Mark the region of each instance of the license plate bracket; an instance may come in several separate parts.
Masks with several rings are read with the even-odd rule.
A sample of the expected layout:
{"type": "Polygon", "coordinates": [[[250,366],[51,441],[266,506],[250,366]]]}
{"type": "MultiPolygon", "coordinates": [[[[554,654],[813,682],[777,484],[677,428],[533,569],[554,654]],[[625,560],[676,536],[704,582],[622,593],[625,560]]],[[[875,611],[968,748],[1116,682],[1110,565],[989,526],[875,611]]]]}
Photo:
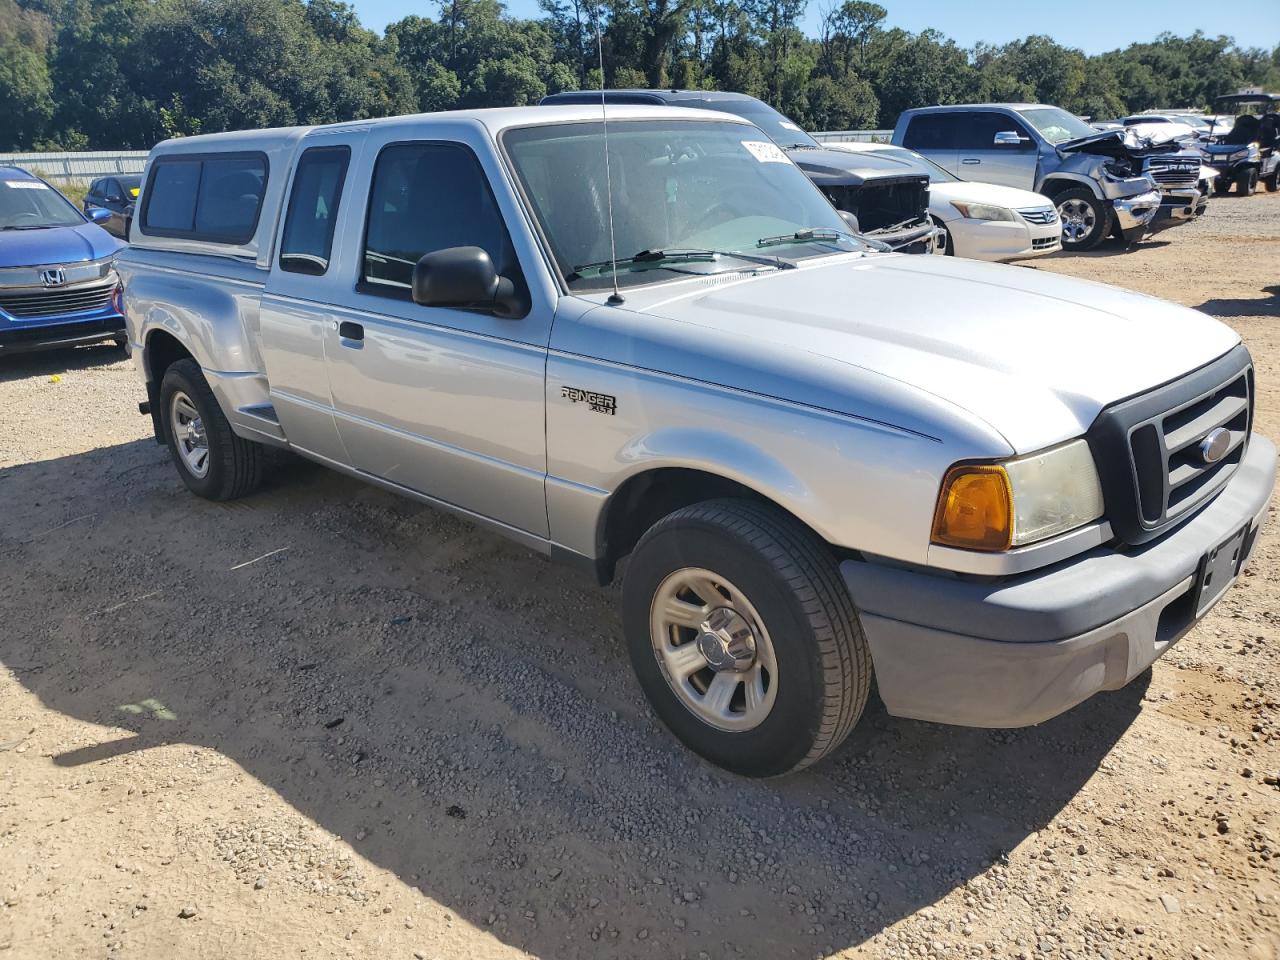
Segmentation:
{"type": "Polygon", "coordinates": [[[1240,568],[1249,526],[1247,523],[1215,548],[1207,552],[1201,560],[1196,581],[1196,618],[1203,616],[1222,596],[1235,580],[1240,568]]]}

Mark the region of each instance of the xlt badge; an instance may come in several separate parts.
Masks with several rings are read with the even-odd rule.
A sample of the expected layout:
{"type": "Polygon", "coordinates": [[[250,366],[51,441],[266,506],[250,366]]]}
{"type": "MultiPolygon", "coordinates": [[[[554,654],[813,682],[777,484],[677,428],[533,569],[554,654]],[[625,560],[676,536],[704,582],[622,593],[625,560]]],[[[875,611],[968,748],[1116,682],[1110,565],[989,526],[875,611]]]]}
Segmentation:
{"type": "Polygon", "coordinates": [[[574,403],[586,403],[591,411],[612,416],[616,414],[616,400],[615,396],[590,391],[575,387],[562,386],[562,396],[574,403]]]}

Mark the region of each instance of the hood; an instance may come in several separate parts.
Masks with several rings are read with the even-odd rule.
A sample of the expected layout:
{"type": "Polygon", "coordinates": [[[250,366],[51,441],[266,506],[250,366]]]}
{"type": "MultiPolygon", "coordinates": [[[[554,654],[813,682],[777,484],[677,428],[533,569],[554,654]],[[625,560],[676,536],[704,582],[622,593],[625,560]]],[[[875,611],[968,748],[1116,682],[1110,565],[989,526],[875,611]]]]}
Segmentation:
{"type": "MultiPolygon", "coordinates": [[[[963,202],[984,203],[1012,209],[1044,208],[1053,206],[1052,201],[1044,195],[1021,189],[1002,185],[971,181],[935,182],[930,185],[930,208],[956,200],[963,202]]],[[[951,216],[959,216],[958,212],[951,210],[951,216]]]]}
{"type": "Polygon", "coordinates": [[[1159,139],[1139,136],[1132,128],[1123,128],[1063,142],[1056,145],[1057,151],[1062,154],[1073,153],[1084,153],[1112,157],[1137,157],[1160,153],[1177,152],[1183,146],[1167,138],[1159,139]]]}
{"type": "Polygon", "coordinates": [[[0,231],[0,268],[67,264],[92,261],[110,257],[126,245],[95,224],[85,223],[76,226],[56,227],[33,230],[18,230],[0,231]]]}
{"type": "MultiPolygon", "coordinates": [[[[835,258],[738,282],[681,284],[682,292],[660,286],[627,292],[627,308],[708,329],[738,350],[750,350],[762,365],[784,363],[802,369],[836,361],[853,376],[869,371],[967,410],[1000,434],[1018,454],[1030,452],[1083,434],[1104,406],[1173,380],[1229,351],[1240,341],[1237,333],[1199,312],[1116,288],[1029,269],[950,258],[886,254],[835,258]]],[[[760,389],[754,381],[724,384],[746,390],[760,389]]]]}
{"type": "Polygon", "coordinates": [[[804,148],[787,151],[790,159],[818,185],[857,185],[872,180],[886,178],[911,177],[922,178],[926,176],[917,168],[897,160],[868,153],[853,153],[841,150],[804,148]]]}

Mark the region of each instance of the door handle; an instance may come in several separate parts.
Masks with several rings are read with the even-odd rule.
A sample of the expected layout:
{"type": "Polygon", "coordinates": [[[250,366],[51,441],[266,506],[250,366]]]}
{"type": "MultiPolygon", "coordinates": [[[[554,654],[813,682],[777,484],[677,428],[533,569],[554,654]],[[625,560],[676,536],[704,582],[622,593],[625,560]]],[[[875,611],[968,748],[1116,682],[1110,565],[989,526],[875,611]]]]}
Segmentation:
{"type": "Polygon", "coordinates": [[[980,164],[982,160],[975,158],[966,158],[961,160],[961,164],[972,165],[980,164]]]}
{"type": "Polygon", "coordinates": [[[338,326],[338,331],[339,335],[342,339],[356,341],[363,341],[364,337],[364,327],[359,323],[352,321],[342,321],[338,326]]]}

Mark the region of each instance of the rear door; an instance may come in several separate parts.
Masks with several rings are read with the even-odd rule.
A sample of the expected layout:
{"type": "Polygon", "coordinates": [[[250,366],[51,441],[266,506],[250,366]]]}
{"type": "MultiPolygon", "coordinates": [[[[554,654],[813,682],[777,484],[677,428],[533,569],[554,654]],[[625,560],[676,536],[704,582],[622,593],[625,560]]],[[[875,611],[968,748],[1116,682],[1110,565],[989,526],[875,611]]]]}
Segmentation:
{"type": "Polygon", "coordinates": [[[489,140],[479,125],[426,122],[415,127],[372,127],[353,185],[351,211],[343,237],[354,255],[344,260],[344,304],[323,334],[337,430],[354,468],[539,539],[549,536],[546,508],[545,377],[548,343],[556,299],[489,140]],[[419,306],[410,296],[413,267],[424,253],[460,246],[479,246],[488,253],[499,273],[524,292],[528,310],[518,318],[501,317],[481,309],[419,306]]]}
{"type": "Polygon", "coordinates": [[[958,113],[961,122],[956,132],[959,161],[955,173],[965,179],[999,184],[1031,190],[1034,185],[1038,157],[1035,140],[1021,122],[1000,111],[975,110],[958,113]]]}
{"type": "Polygon", "coordinates": [[[902,146],[922,154],[952,173],[958,173],[957,162],[959,115],[953,111],[919,114],[912,116],[904,133],[902,146]]]}
{"type": "Polygon", "coordinates": [[[305,452],[340,466],[351,464],[338,432],[331,399],[325,353],[332,329],[338,324],[339,307],[351,285],[346,280],[354,266],[341,260],[341,244],[335,249],[334,238],[346,230],[359,229],[357,220],[348,214],[353,192],[347,181],[364,142],[362,131],[346,131],[339,134],[311,134],[302,141],[293,168],[272,266],[260,309],[260,339],[274,413],[290,443],[305,452]]]}

